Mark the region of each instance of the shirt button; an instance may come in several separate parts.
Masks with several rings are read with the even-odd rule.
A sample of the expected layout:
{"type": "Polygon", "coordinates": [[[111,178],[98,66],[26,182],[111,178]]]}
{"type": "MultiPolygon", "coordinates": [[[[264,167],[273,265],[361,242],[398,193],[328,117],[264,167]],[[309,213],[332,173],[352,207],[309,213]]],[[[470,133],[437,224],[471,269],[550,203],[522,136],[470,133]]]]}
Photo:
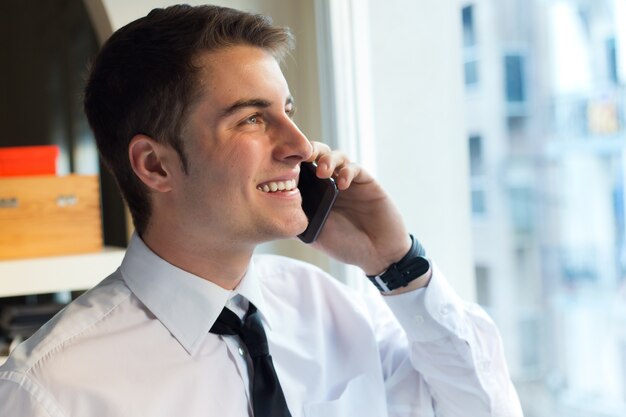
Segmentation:
{"type": "Polygon", "coordinates": [[[245,350],[241,345],[238,349],[239,354],[242,356],[246,355],[245,354],[245,350]]]}
{"type": "Polygon", "coordinates": [[[444,316],[450,313],[452,309],[452,307],[448,304],[447,304],[443,306],[440,311],[441,315],[445,315],[444,316]]]}
{"type": "Polygon", "coordinates": [[[417,324],[422,324],[424,322],[424,318],[423,316],[418,314],[418,315],[415,316],[414,319],[417,324]]]}

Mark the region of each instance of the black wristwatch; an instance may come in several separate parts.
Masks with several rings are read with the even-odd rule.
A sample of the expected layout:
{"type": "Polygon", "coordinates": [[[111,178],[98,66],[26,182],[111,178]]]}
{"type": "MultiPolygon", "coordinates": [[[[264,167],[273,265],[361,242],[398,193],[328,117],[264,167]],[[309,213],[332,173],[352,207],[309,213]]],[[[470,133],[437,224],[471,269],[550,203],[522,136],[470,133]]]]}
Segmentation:
{"type": "Polygon", "coordinates": [[[373,276],[367,276],[374,285],[383,293],[389,292],[399,288],[407,286],[410,282],[426,273],[430,268],[430,263],[425,257],[425,250],[413,235],[410,235],[411,241],[411,247],[405,256],[397,262],[390,265],[383,273],[373,276]]]}

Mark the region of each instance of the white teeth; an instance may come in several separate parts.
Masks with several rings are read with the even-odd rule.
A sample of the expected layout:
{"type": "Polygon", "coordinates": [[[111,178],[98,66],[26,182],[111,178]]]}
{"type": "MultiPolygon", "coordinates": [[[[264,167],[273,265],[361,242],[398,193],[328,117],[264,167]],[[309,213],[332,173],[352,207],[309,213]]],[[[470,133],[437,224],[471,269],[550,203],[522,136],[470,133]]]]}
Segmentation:
{"type": "Polygon", "coordinates": [[[296,188],[296,180],[295,179],[291,180],[272,182],[257,186],[257,189],[264,192],[289,191],[296,188]]]}

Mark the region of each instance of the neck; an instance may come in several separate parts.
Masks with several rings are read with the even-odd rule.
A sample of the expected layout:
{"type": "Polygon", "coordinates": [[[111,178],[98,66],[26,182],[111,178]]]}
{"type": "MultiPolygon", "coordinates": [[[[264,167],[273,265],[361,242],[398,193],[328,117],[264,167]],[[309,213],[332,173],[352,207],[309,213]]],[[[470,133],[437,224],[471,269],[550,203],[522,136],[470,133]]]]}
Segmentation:
{"type": "Polygon", "coordinates": [[[183,236],[163,229],[149,227],[141,237],[145,244],[156,254],[170,263],[186,271],[209,281],[225,289],[230,290],[236,288],[246,272],[255,246],[245,247],[237,246],[218,235],[214,239],[204,238],[200,241],[194,240],[193,236],[187,235],[183,236]]]}

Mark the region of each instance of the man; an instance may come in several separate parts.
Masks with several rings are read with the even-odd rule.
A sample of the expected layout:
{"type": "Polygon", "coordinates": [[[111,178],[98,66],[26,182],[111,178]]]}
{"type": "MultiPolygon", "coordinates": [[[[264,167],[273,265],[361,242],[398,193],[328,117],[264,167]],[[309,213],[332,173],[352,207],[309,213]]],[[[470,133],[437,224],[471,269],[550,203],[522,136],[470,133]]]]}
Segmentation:
{"type": "Polygon", "coordinates": [[[18,347],[0,371],[0,416],[353,416],[522,416],[519,403],[506,369],[499,337],[493,323],[478,307],[462,303],[445,282],[445,278],[423,258],[420,246],[408,233],[393,203],[373,178],[341,153],[308,141],[293,122],[294,102],[278,64],[293,42],[288,30],[272,26],[267,18],[224,8],[179,6],[157,10],[117,31],[106,43],[93,66],[85,93],[85,109],[103,157],[115,176],[132,212],[136,230],[120,269],[70,305],[28,341],[18,347]],[[315,246],[341,261],[360,266],[384,291],[361,297],[310,265],[276,256],[252,256],[258,243],[297,236],[308,225],[296,184],[303,161],[317,161],[319,178],[334,177],[341,194],[315,246]],[[400,285],[381,272],[400,270],[400,285]]]}

